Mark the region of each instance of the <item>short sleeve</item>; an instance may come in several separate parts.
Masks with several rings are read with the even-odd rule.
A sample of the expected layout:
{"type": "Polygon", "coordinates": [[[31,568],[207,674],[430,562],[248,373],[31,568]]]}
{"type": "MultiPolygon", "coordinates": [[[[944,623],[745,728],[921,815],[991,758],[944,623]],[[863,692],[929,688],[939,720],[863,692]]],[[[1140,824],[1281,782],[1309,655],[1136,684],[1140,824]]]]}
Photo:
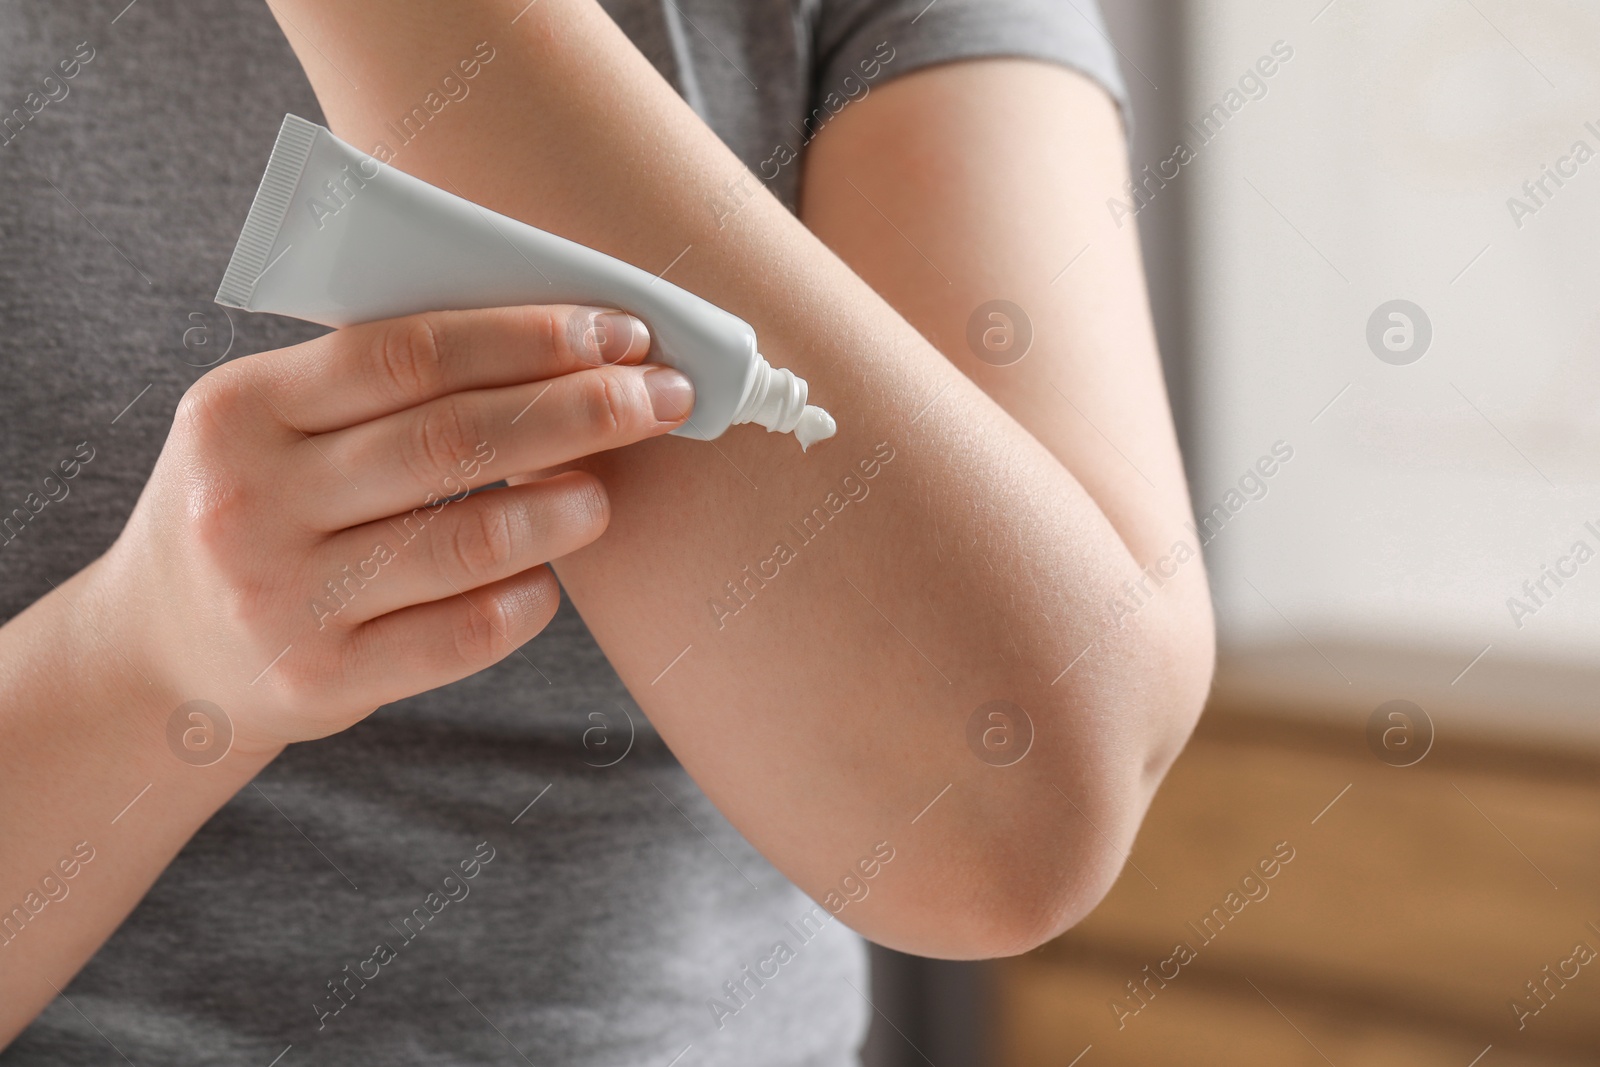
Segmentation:
{"type": "Polygon", "coordinates": [[[971,58],[1015,57],[1054,62],[1079,72],[1099,83],[1118,105],[1126,128],[1130,122],[1128,95],[1097,0],[927,0],[820,0],[815,23],[816,69],[813,108],[830,95],[853,97],[862,83],[876,85],[903,74],[945,62],[971,58]]]}

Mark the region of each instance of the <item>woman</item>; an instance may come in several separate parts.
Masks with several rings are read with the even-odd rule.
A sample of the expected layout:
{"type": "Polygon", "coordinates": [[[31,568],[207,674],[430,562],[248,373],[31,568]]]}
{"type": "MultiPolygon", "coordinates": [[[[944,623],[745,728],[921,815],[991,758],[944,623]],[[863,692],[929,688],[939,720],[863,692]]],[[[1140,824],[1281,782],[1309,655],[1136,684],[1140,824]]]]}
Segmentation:
{"type": "Polygon", "coordinates": [[[1210,678],[1211,624],[1202,566],[1185,547],[1188,504],[1154,350],[1133,232],[1103,214],[1126,179],[1113,61],[1090,7],[1029,0],[595,3],[591,0],[235,4],[139,2],[94,16],[41,2],[7,10],[5,193],[5,627],[0,630],[0,1034],[7,1063],[154,1062],[852,1063],[870,1011],[859,933],[906,951],[968,959],[1026,951],[1087,914],[1115,878],[1151,794],[1192,727],[1210,678]],[[225,314],[210,301],[283,111],[323,121],[364,151],[463,196],[656,271],[740,315],[840,420],[839,436],[803,456],[786,437],[737,428],[712,445],[662,436],[693,412],[685,379],[645,365],[646,328],[606,309],[532,307],[424,316],[325,334],[299,323],[225,314]]]}

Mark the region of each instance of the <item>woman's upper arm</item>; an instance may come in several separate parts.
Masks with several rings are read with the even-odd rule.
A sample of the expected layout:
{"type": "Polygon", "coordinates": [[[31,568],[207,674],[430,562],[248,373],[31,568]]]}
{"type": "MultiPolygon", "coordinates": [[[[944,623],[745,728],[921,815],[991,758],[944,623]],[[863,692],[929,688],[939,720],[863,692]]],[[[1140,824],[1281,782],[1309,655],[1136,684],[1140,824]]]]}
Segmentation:
{"type": "Polygon", "coordinates": [[[1128,180],[1124,134],[1115,102],[1096,82],[1064,66],[1029,59],[969,59],[925,68],[876,86],[844,108],[819,130],[806,151],[801,216],[807,225],[926,337],[1050,450],[1093,496],[1141,564],[1167,553],[1191,516],[1160,370],[1134,224],[1114,222],[1106,204],[1128,180]],[[1013,363],[1021,344],[1031,332],[1026,354],[1013,363]]]}

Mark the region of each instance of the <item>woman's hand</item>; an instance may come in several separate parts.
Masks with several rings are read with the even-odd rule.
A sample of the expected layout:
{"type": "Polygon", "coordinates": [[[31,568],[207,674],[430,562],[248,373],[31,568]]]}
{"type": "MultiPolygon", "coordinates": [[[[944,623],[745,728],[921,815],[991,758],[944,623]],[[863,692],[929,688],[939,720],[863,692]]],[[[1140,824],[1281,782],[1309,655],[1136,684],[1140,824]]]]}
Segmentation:
{"type": "Polygon", "coordinates": [[[123,533],[93,572],[94,601],[106,608],[103,623],[172,704],[201,698],[221,707],[232,722],[234,748],[260,753],[343,730],[382,705],[465,677],[503,658],[538,633],[555,613],[561,592],[546,563],[600,537],[610,517],[606,491],[594,475],[576,470],[466,497],[465,491],[665,433],[683,422],[694,402],[689,380],[667,367],[638,367],[650,348],[644,325],[620,313],[556,306],[429,314],[340,330],[299,346],[237,360],[206,374],[184,397],[160,459],[123,533]]]}
{"type": "Polygon", "coordinates": [[[199,826],[290,743],[342,731],[382,704],[460,679],[495,662],[538,633],[557,609],[559,589],[546,563],[600,537],[611,515],[606,489],[593,474],[574,469],[501,490],[464,495],[507,476],[538,472],[668,431],[683,422],[694,402],[687,378],[663,367],[639,367],[651,344],[642,324],[618,313],[560,306],[430,314],[339,330],[302,345],[237,360],[209,372],[185,395],[162,453],[123,532],[109,551],[0,629],[0,901],[20,901],[79,844],[98,858],[75,879],[71,912],[0,932],[0,1049],[26,1024],[115,929],[199,826]],[[220,706],[233,730],[190,749],[188,701],[220,706]]]}

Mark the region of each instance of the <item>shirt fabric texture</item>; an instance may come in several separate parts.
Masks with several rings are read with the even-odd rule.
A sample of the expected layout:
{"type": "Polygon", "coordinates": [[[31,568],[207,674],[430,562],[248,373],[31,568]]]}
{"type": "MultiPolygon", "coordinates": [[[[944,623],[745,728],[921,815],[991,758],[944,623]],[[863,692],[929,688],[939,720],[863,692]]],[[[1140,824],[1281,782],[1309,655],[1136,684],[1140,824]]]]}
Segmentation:
{"type": "MultiPolygon", "coordinates": [[[[291,747],[205,824],[86,967],[3,1054],[3,1065],[197,1064],[460,1065],[842,1065],[854,1063],[869,1017],[865,946],[748,846],[682,770],[613,671],[568,601],[545,632],[499,665],[453,685],[384,707],[346,733],[291,747]],[[744,979],[781,941],[793,956],[762,984],[744,979]],[[393,955],[372,973],[377,944],[393,955]]],[[[9,619],[105,551],[120,531],[157,458],[181,394],[217,359],[306,341],[323,329],[288,319],[225,312],[211,301],[285,112],[324,121],[309,85],[266,6],[254,0],[112,1],[0,0],[0,175],[0,515],[27,514],[0,536],[0,619],[9,619]],[[47,494],[42,479],[75,457],[79,471],[47,494]]],[[[804,142],[878,85],[928,65],[975,56],[1020,55],[1075,67],[1124,99],[1113,53],[1092,0],[609,0],[605,6],[640,49],[762,181],[793,209],[804,142]]],[[[71,897],[50,907],[49,922],[72,921],[71,897]]]]}

